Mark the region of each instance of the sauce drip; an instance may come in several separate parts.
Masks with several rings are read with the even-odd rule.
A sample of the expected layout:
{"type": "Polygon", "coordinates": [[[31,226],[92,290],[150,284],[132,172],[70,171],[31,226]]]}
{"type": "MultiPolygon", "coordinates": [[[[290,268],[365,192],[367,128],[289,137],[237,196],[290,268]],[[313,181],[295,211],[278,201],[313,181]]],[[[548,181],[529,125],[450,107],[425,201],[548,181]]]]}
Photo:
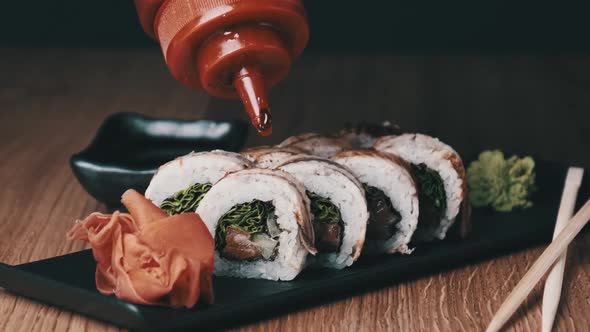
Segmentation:
{"type": "Polygon", "coordinates": [[[262,109],[259,116],[258,121],[258,126],[257,128],[260,133],[264,136],[266,136],[272,133],[272,117],[269,109],[262,109]]]}

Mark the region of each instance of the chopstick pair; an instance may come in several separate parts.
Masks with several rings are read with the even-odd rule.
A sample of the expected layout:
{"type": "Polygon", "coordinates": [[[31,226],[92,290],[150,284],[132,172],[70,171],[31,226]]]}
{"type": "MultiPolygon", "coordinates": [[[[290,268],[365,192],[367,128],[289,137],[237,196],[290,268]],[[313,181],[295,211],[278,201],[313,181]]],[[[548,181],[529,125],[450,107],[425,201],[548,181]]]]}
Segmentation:
{"type": "Polygon", "coordinates": [[[543,300],[543,319],[542,324],[543,332],[549,332],[552,327],[560,297],[567,247],[575,237],[590,220],[590,201],[589,199],[572,219],[571,216],[574,210],[578,191],[581,184],[584,169],[571,167],[568,171],[561,200],[554,233],[553,241],[545,250],[508,296],[499,309],[488,326],[485,332],[492,332],[499,331],[512,315],[547,271],[554,266],[546,282],[543,300]]]}
{"type": "MultiPolygon", "coordinates": [[[[567,247],[552,268],[545,283],[542,306],[542,332],[550,332],[552,328],[560,300],[567,253],[567,247]]],[[[553,236],[553,241],[562,232],[573,215],[578,192],[581,185],[584,172],[583,168],[570,167],[567,174],[553,236]]]]}

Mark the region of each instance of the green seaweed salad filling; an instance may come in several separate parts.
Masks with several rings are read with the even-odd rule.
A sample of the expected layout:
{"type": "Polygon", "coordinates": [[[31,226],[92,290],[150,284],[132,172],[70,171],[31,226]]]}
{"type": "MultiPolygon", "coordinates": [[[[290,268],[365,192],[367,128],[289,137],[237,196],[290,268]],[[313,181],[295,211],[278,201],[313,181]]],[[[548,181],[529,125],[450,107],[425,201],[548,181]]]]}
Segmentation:
{"type": "Polygon", "coordinates": [[[198,183],[178,192],[171,197],[164,200],[160,206],[160,208],[170,215],[174,215],[189,212],[194,212],[198,206],[205,194],[211,189],[212,185],[209,183],[202,184],[198,183]]]}
{"type": "Polygon", "coordinates": [[[319,195],[313,192],[305,191],[311,203],[311,211],[314,216],[314,222],[327,223],[337,223],[342,225],[343,221],[342,220],[341,213],[338,207],[332,203],[330,199],[319,195]]]}
{"type": "Polygon", "coordinates": [[[220,251],[226,246],[226,240],[227,228],[230,227],[236,228],[251,235],[262,234],[268,235],[272,238],[276,238],[280,232],[276,224],[275,206],[270,202],[265,202],[258,200],[253,201],[240,204],[234,206],[221,217],[218,224],[215,236],[215,245],[217,250],[220,251]]]}
{"type": "Polygon", "coordinates": [[[342,243],[344,224],[342,218],[340,209],[328,198],[322,196],[310,191],[306,191],[306,194],[310,200],[310,206],[313,217],[313,224],[315,236],[315,246],[322,252],[335,252],[339,250],[342,243]]]}
{"type": "Polygon", "coordinates": [[[429,219],[428,222],[437,222],[441,220],[445,213],[447,208],[447,204],[446,195],[444,187],[444,183],[438,172],[428,168],[425,164],[412,165],[413,172],[419,189],[420,214],[421,220],[429,219]]]}

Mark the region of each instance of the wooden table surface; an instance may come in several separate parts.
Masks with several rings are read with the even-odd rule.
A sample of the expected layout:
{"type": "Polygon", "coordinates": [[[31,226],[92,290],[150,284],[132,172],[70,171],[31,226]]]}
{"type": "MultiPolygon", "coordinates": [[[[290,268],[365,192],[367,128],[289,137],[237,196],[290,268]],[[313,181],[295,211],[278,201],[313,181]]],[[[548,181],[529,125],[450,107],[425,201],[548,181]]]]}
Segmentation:
{"type": "MultiPolygon", "coordinates": [[[[541,57],[345,55],[308,55],[296,64],[290,77],[273,91],[272,98],[276,133],[267,140],[252,135],[248,144],[273,143],[290,134],[307,130],[334,130],[347,121],[392,119],[408,129],[424,131],[442,137],[468,157],[485,148],[497,147],[585,166],[590,166],[589,141],[590,59],[586,57],[541,57]]],[[[17,264],[82,250],[84,244],[66,241],[64,235],[75,219],[104,208],[86,193],[73,176],[68,164],[68,157],[87,145],[105,116],[116,111],[135,111],[155,116],[184,118],[241,116],[234,103],[211,100],[204,95],[181,87],[171,79],[157,50],[39,49],[0,49],[0,262],[17,264]]],[[[489,261],[412,281],[242,327],[243,331],[312,330],[349,331],[475,331],[483,329],[503,300],[543,249],[537,247],[489,261]]],[[[115,331],[116,327],[0,291],[0,331],[115,331]]],[[[590,234],[586,232],[576,239],[569,252],[564,294],[556,322],[558,331],[590,331],[590,234]]],[[[540,290],[538,286],[508,325],[507,331],[539,331],[541,321],[540,290]]]]}

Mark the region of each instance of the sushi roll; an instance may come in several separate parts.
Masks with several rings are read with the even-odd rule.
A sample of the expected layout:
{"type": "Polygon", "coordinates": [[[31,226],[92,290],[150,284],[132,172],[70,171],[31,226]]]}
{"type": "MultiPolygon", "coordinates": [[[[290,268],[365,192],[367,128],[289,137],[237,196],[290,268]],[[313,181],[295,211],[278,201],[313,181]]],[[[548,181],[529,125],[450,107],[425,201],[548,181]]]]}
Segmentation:
{"type": "Polygon", "coordinates": [[[248,149],[241,152],[242,156],[243,155],[253,162],[256,168],[272,168],[276,166],[286,160],[297,155],[304,154],[306,153],[304,151],[293,147],[289,148],[281,148],[273,146],[262,146],[248,149]]]}
{"type": "Polygon", "coordinates": [[[283,148],[294,148],[302,150],[307,153],[313,155],[326,158],[330,158],[338,153],[352,148],[351,144],[346,140],[336,137],[324,136],[314,133],[306,133],[295,136],[292,136],[286,139],[277,146],[283,148]]]}
{"type": "Polygon", "coordinates": [[[350,172],[340,165],[330,160],[311,156],[297,156],[286,161],[276,168],[291,174],[303,184],[311,203],[312,223],[315,235],[315,243],[318,253],[311,261],[313,266],[320,266],[339,269],[349,266],[358,259],[364,244],[368,213],[362,184],[350,172]]]}
{"type": "Polygon", "coordinates": [[[397,136],[385,136],[378,139],[374,145],[375,150],[394,154],[410,163],[419,188],[420,210],[420,218],[417,231],[415,235],[415,241],[427,241],[435,239],[444,239],[448,230],[455,221],[461,209],[463,209],[462,233],[468,232],[469,206],[467,199],[467,189],[464,166],[462,160],[455,150],[448,145],[433,137],[421,134],[405,134],[397,136]]]}
{"type": "Polygon", "coordinates": [[[153,177],[145,193],[146,197],[170,215],[179,214],[185,212],[194,212],[202,198],[212,186],[216,182],[226,174],[252,167],[251,161],[237,153],[214,150],[209,152],[192,153],[178,158],[161,166],[153,177]]]}
{"type": "Polygon", "coordinates": [[[388,121],[385,121],[379,124],[375,123],[360,123],[355,126],[347,126],[339,132],[338,136],[349,143],[354,148],[371,148],[377,139],[382,136],[391,135],[397,135],[402,133],[400,127],[388,121]]]}
{"type": "Polygon", "coordinates": [[[399,158],[372,150],[366,149],[357,149],[343,152],[336,155],[333,160],[346,167],[363,185],[369,213],[364,251],[370,254],[385,253],[411,253],[408,244],[417,226],[419,211],[418,195],[415,183],[410,173],[408,165],[399,158]]]}
{"type": "Polygon", "coordinates": [[[293,280],[305,266],[308,253],[315,254],[314,235],[310,219],[310,202],[301,183],[289,174],[278,170],[256,169],[248,169],[229,174],[216,183],[203,198],[196,211],[205,223],[209,231],[215,240],[215,275],[248,278],[259,278],[273,280],[293,280]]]}

